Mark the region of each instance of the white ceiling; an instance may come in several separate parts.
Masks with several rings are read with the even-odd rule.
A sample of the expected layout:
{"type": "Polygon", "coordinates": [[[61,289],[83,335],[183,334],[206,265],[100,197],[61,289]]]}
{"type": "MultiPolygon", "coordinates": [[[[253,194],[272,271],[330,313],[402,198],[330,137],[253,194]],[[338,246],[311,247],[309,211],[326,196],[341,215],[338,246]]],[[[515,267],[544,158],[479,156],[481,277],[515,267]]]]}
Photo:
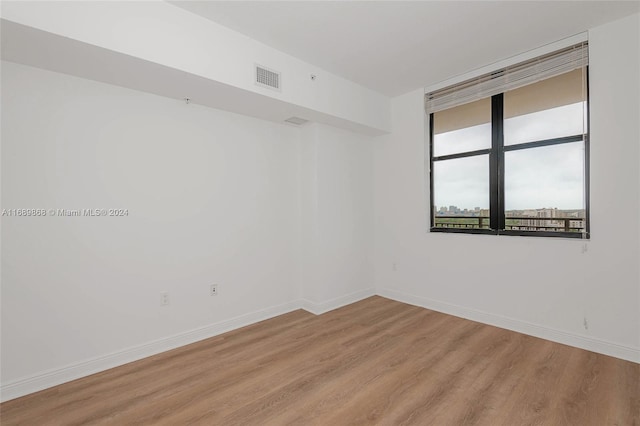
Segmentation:
{"type": "Polygon", "coordinates": [[[302,1],[290,2],[268,1],[178,1],[172,3],[305,61],[389,96],[395,96],[422,87],[428,86],[466,72],[584,31],[599,25],[640,11],[640,1],[412,1],[302,1]]]}

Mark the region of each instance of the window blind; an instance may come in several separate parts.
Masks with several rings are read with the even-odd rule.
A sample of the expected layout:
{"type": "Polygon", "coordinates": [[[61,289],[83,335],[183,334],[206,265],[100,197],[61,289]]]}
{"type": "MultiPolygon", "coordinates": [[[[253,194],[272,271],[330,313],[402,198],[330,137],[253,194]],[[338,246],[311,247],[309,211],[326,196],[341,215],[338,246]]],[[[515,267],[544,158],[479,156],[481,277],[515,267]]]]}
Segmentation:
{"type": "Polygon", "coordinates": [[[438,90],[425,94],[425,108],[427,113],[433,113],[471,102],[525,86],[542,80],[560,75],[588,65],[588,44],[584,42],[576,45],[517,64],[438,90]]]}

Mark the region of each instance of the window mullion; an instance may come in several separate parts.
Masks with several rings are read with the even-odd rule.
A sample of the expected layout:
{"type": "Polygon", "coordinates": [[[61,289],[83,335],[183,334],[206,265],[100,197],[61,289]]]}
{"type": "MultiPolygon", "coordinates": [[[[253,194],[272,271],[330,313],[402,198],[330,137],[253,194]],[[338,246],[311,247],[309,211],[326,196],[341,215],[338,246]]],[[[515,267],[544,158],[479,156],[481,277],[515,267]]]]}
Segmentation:
{"type": "Polygon", "coordinates": [[[504,142],[503,119],[503,94],[499,94],[492,96],[492,145],[490,159],[490,225],[492,230],[504,230],[505,226],[504,197],[504,142]]]}
{"type": "Polygon", "coordinates": [[[430,227],[432,230],[435,226],[435,214],[436,214],[434,206],[434,178],[433,173],[434,133],[434,113],[430,113],[429,116],[429,167],[430,185],[429,189],[430,199],[430,227]]]}

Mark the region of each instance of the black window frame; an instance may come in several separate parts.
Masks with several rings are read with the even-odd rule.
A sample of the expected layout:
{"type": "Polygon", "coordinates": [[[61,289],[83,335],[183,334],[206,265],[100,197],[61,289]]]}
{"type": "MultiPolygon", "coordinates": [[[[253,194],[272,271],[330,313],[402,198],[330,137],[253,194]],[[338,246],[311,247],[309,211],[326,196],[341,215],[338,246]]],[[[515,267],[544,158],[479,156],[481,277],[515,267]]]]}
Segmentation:
{"type": "Polygon", "coordinates": [[[429,113],[429,161],[430,199],[430,232],[501,235],[518,236],[551,237],[590,239],[590,151],[589,147],[590,123],[589,74],[589,67],[585,65],[586,83],[586,128],[584,134],[521,143],[504,146],[504,93],[497,94],[491,97],[491,148],[484,149],[440,156],[433,156],[434,130],[434,113],[429,113]],[[504,156],[505,152],[578,142],[584,141],[585,201],[584,231],[578,232],[554,231],[534,231],[506,229],[506,216],[504,200],[505,187],[504,172],[504,156]],[[489,154],[489,174],[490,208],[489,229],[473,228],[436,227],[435,221],[436,215],[434,200],[434,178],[433,171],[434,161],[447,160],[489,154]]]}

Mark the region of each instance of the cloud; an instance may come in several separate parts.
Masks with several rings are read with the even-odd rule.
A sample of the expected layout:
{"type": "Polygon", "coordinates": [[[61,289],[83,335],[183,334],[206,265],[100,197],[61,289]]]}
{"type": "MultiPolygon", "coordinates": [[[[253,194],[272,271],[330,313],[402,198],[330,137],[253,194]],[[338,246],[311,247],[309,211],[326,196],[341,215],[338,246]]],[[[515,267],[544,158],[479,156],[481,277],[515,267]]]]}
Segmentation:
{"type": "MultiPolygon", "coordinates": [[[[563,144],[505,152],[505,210],[514,210],[556,207],[560,209],[583,209],[585,205],[584,197],[584,142],[575,142],[563,144]]],[[[434,202],[437,207],[455,205],[462,209],[489,208],[489,155],[480,155],[464,158],[434,162],[434,202]]],[[[577,103],[508,119],[505,123],[505,133],[511,142],[519,143],[578,134],[582,133],[585,104],[577,103]]],[[[487,148],[488,123],[437,135],[434,141],[434,155],[443,155],[487,148]]]]}

